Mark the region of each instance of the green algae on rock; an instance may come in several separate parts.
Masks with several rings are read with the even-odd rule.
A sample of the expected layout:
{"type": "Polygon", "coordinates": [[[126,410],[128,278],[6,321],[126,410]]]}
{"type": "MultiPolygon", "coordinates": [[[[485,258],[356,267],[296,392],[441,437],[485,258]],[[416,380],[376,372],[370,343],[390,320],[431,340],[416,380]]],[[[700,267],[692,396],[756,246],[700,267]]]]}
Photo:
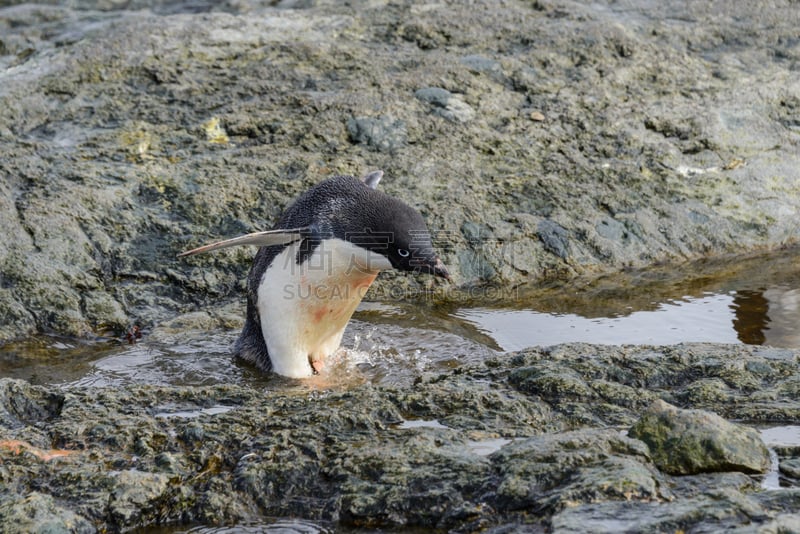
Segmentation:
{"type": "Polygon", "coordinates": [[[765,473],[770,467],[769,452],[755,429],[731,423],[715,414],[702,410],[681,410],[661,400],[656,400],[629,431],[629,436],[644,441],[648,446],[654,462],[662,471],[675,475],[682,475],[724,471],[739,471],[747,473],[765,473]]]}

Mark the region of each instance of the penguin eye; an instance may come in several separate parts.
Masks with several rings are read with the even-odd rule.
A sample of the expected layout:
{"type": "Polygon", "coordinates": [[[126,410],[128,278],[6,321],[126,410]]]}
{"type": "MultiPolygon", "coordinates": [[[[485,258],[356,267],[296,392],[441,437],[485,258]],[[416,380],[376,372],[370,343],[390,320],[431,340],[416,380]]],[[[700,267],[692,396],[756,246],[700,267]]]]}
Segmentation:
{"type": "Polygon", "coordinates": [[[410,252],[408,250],[404,249],[397,249],[397,251],[398,255],[404,258],[408,257],[410,254],[410,252]]]}

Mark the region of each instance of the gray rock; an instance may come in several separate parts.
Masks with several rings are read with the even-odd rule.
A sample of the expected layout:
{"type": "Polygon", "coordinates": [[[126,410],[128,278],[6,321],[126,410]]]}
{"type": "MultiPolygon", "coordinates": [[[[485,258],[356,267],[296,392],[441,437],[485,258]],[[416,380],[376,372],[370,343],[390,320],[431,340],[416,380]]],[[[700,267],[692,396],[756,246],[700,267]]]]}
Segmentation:
{"type": "Polygon", "coordinates": [[[97,531],[87,519],[76,514],[72,511],[57,504],[52,496],[38,492],[33,492],[26,496],[15,499],[6,499],[0,503],[0,530],[5,533],[12,534],[27,534],[33,532],[47,534],[89,534],[97,531]]]}
{"type": "Polygon", "coordinates": [[[146,524],[159,519],[160,511],[157,507],[163,500],[170,498],[167,492],[170,479],[167,474],[143,472],[133,469],[117,473],[114,479],[114,485],[109,504],[109,511],[112,523],[122,525],[146,524]]]}
{"type": "Polygon", "coordinates": [[[497,272],[484,255],[472,250],[464,250],[459,252],[458,256],[459,264],[459,271],[462,277],[466,282],[485,281],[496,279],[497,272]]]}
{"type": "Polygon", "coordinates": [[[431,111],[435,114],[440,116],[452,122],[463,123],[468,122],[474,118],[475,113],[474,109],[457,96],[444,89],[436,87],[428,87],[416,91],[415,95],[418,99],[431,105],[431,111]]]}
{"type": "Polygon", "coordinates": [[[629,235],[623,224],[611,218],[608,217],[601,220],[595,229],[600,236],[613,241],[622,242],[626,241],[629,237],[629,235]]]}
{"type": "Polygon", "coordinates": [[[554,254],[562,259],[566,259],[570,256],[569,236],[569,232],[559,224],[549,219],[545,219],[540,221],[537,227],[537,233],[546,250],[554,254]]]}
{"type": "Polygon", "coordinates": [[[788,458],[790,459],[781,460],[779,464],[779,468],[781,473],[789,477],[796,479],[800,479],[800,458],[788,458]]]}
{"type": "Polygon", "coordinates": [[[59,416],[64,402],[64,395],[57,391],[50,391],[33,387],[27,382],[20,380],[2,379],[0,383],[0,426],[12,430],[23,428],[29,425],[33,426],[44,423],[59,416]]]}
{"type": "MultiPolygon", "coordinates": [[[[741,471],[672,476],[660,467],[659,452],[618,430],[634,422],[657,395],[673,398],[697,382],[726,378],[732,383],[717,396],[698,399],[737,420],[758,413],[774,421],[796,421],[800,400],[784,383],[798,379],[797,358],[770,358],[763,348],[729,345],[692,344],[673,347],[605,347],[575,344],[524,351],[438,375],[422,375],[414,384],[392,387],[366,385],[310,392],[279,382],[203,387],[126,386],[61,390],[0,378],[0,484],[0,528],[11,529],[19,517],[36,517],[56,528],[85,525],[107,531],[143,529],[159,524],[251,524],[277,517],[301,517],[339,528],[431,528],[467,531],[576,530],[580,524],[592,530],[661,530],[690,527],[709,532],[718,524],[734,526],[745,516],[753,527],[790,525],[800,501],[800,489],[761,491],[746,460],[725,468],[741,471]],[[762,376],[762,389],[772,397],[768,412],[736,372],[762,376]],[[717,364],[724,361],[739,363],[731,368],[717,364]],[[226,410],[204,410],[221,404],[226,410]]],[[[696,464],[721,465],[716,447],[698,447],[691,457],[696,464]]],[[[686,411],[668,417],[706,423],[694,436],[710,430],[709,413],[686,411]]],[[[748,436],[738,428],[728,428],[730,436],[748,436]]]]}
{"type": "Polygon", "coordinates": [[[347,463],[334,471],[334,475],[342,479],[341,515],[344,522],[355,525],[372,523],[377,519],[381,524],[408,525],[431,528],[452,526],[463,522],[463,514],[480,516],[481,503],[478,497],[491,472],[491,465],[488,459],[470,454],[452,438],[449,431],[426,430],[408,431],[408,438],[356,451],[347,457],[347,463]],[[421,461],[428,466],[425,470],[413,469],[414,464],[421,461]]]}
{"type": "Polygon", "coordinates": [[[577,372],[566,369],[561,369],[556,364],[545,364],[532,367],[522,368],[513,372],[509,377],[510,383],[523,392],[539,396],[549,400],[557,402],[572,398],[578,398],[584,400],[588,400],[595,396],[593,389],[584,381],[577,372]]]}
{"type": "Polygon", "coordinates": [[[497,509],[555,511],[568,504],[601,500],[656,499],[660,497],[658,474],[650,463],[646,447],[613,431],[585,430],[537,437],[513,442],[491,456],[500,474],[500,481],[494,498],[497,509]]]}
{"type": "MultiPolygon", "coordinates": [[[[723,529],[727,531],[741,526],[744,518],[765,513],[756,503],[738,493],[721,490],[712,495],[674,502],[611,502],[581,505],[567,508],[554,516],[551,523],[554,532],[575,533],[591,532],[604,533],[629,532],[655,532],[689,530],[693,532],[717,532],[723,529]]],[[[781,521],[789,521],[788,516],[781,516],[781,521]]]]}
{"type": "Polygon", "coordinates": [[[648,410],[630,430],[629,435],[645,442],[649,448],[655,463],[662,471],[672,474],[681,475],[725,471],[742,471],[748,473],[765,473],[770,467],[769,452],[755,429],[731,423],[715,414],[700,410],[681,410],[663,401],[659,400],[654,402],[648,410]]]}
{"type": "Polygon", "coordinates": [[[394,120],[389,117],[359,117],[348,120],[347,127],[351,140],[357,143],[365,144],[380,152],[394,152],[406,144],[407,135],[405,125],[402,121],[394,120]]]}
{"type": "Polygon", "coordinates": [[[685,388],[681,396],[681,400],[695,406],[712,404],[726,399],[731,393],[730,388],[726,385],[725,381],[717,378],[711,379],[703,379],[697,380],[685,388]]]}
{"type": "Polygon", "coordinates": [[[461,64],[465,66],[472,71],[476,73],[484,74],[501,83],[504,81],[503,69],[501,63],[491,58],[478,54],[462,56],[460,59],[461,64]]]}
{"type": "MultiPolygon", "coordinates": [[[[230,320],[211,310],[176,321],[177,314],[239,298],[253,252],[241,249],[178,262],[175,253],[213,238],[270,227],[294,196],[329,175],[385,168],[383,188],[424,210],[431,227],[449,237],[442,253],[452,272],[510,286],[530,278],[561,277],[797,243],[798,196],[796,8],[757,1],[739,5],[735,14],[687,2],[586,3],[437,4],[365,3],[358,8],[329,2],[172,2],[142,1],[0,6],[0,226],[8,238],[0,241],[0,341],[44,331],[76,336],[121,336],[133,323],[158,331],[230,320]],[[391,116],[397,122],[350,134],[347,119],[391,116]],[[502,231],[503,246],[487,247],[468,220],[502,231]]],[[[737,473],[670,477],[657,471],[635,440],[604,434],[595,427],[627,427],[656,398],[746,421],[796,422],[800,416],[796,350],[700,345],[656,348],[568,346],[529,350],[397,389],[362,387],[315,397],[264,387],[156,388],[135,386],[65,392],[14,381],[0,381],[0,530],[40,528],[24,519],[36,516],[56,531],[147,529],[156,523],[235,524],[265,515],[322,518],[344,528],[435,528],[474,531],[745,529],[794,529],[799,500],[796,489],[756,493],[737,473]],[[159,405],[202,406],[212,402],[236,407],[227,413],[187,420],[154,417],[159,405]],[[58,460],[14,453],[5,439],[81,452],[58,460]],[[473,454],[469,441],[518,439],[489,459],[473,454]],[[403,418],[433,418],[449,428],[406,430],[393,427],[403,418]],[[531,444],[550,452],[572,476],[563,478],[531,444]]],[[[417,283],[404,277],[386,277],[380,286],[417,283]]]]}
{"type": "Polygon", "coordinates": [[[455,96],[449,91],[439,87],[428,87],[419,89],[415,93],[415,97],[420,100],[438,108],[445,108],[450,100],[455,96]]]}
{"type": "Polygon", "coordinates": [[[491,229],[484,223],[473,221],[465,221],[461,226],[461,232],[467,241],[472,245],[482,245],[487,243],[485,242],[495,240],[491,229]]]}

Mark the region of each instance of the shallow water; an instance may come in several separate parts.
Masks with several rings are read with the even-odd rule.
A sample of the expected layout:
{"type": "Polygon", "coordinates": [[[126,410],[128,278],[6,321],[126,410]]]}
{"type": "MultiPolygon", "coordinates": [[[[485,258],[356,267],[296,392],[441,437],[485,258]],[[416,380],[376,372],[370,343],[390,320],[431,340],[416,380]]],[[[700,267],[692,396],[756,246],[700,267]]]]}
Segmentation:
{"type": "MultiPolygon", "coordinates": [[[[323,376],[307,381],[302,387],[346,386],[361,383],[408,384],[423,371],[445,370],[531,346],[544,346],[567,342],[618,344],[672,344],[697,341],[760,344],[800,349],[800,251],[794,250],[760,257],[688,264],[684,266],[623,273],[592,280],[542,288],[534,286],[501,291],[490,288],[472,288],[469,293],[454,293],[449,304],[402,302],[363,302],[349,326],[341,349],[329,363],[323,376]]],[[[128,345],[117,340],[94,342],[48,337],[0,346],[0,376],[22,377],[34,383],[81,387],[117,386],[129,383],[168,385],[205,385],[231,383],[294,386],[298,383],[268,376],[231,358],[231,347],[239,332],[229,330],[147,334],[138,344],[128,345]]]]}
{"type": "Polygon", "coordinates": [[[761,484],[762,488],[768,490],[775,490],[787,487],[796,487],[800,486],[800,480],[793,479],[780,472],[780,460],[776,450],[777,447],[789,447],[796,448],[800,447],[800,426],[794,425],[783,425],[774,427],[765,427],[760,429],[761,438],[769,449],[771,462],[771,467],[768,473],[764,475],[761,484]]]}
{"type": "Polygon", "coordinates": [[[255,534],[325,534],[337,532],[333,526],[325,522],[312,521],[294,518],[276,518],[271,521],[262,519],[252,524],[238,524],[234,526],[211,527],[207,526],[201,526],[185,529],[172,526],[147,528],[139,531],[133,531],[137,534],[255,534]]]}
{"type": "Polygon", "coordinates": [[[519,288],[511,306],[508,302],[487,306],[457,308],[453,313],[489,336],[504,350],[515,350],[534,345],[548,345],[570,341],[612,344],[675,344],[683,342],[716,342],[800,348],[800,252],[794,250],[766,256],[694,263],[675,268],[658,268],[603,277],[581,285],[546,288],[519,288]]]}

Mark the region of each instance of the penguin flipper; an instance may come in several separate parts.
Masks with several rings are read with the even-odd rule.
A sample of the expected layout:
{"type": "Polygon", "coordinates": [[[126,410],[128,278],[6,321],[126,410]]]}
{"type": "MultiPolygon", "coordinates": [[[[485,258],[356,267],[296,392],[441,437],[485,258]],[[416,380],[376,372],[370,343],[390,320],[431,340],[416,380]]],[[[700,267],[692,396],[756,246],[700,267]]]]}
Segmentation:
{"type": "Polygon", "coordinates": [[[302,227],[300,228],[272,230],[252,233],[213,243],[180,253],[177,257],[182,257],[230,247],[248,245],[264,246],[285,245],[301,239],[307,235],[312,230],[308,227],[302,227]]]}

